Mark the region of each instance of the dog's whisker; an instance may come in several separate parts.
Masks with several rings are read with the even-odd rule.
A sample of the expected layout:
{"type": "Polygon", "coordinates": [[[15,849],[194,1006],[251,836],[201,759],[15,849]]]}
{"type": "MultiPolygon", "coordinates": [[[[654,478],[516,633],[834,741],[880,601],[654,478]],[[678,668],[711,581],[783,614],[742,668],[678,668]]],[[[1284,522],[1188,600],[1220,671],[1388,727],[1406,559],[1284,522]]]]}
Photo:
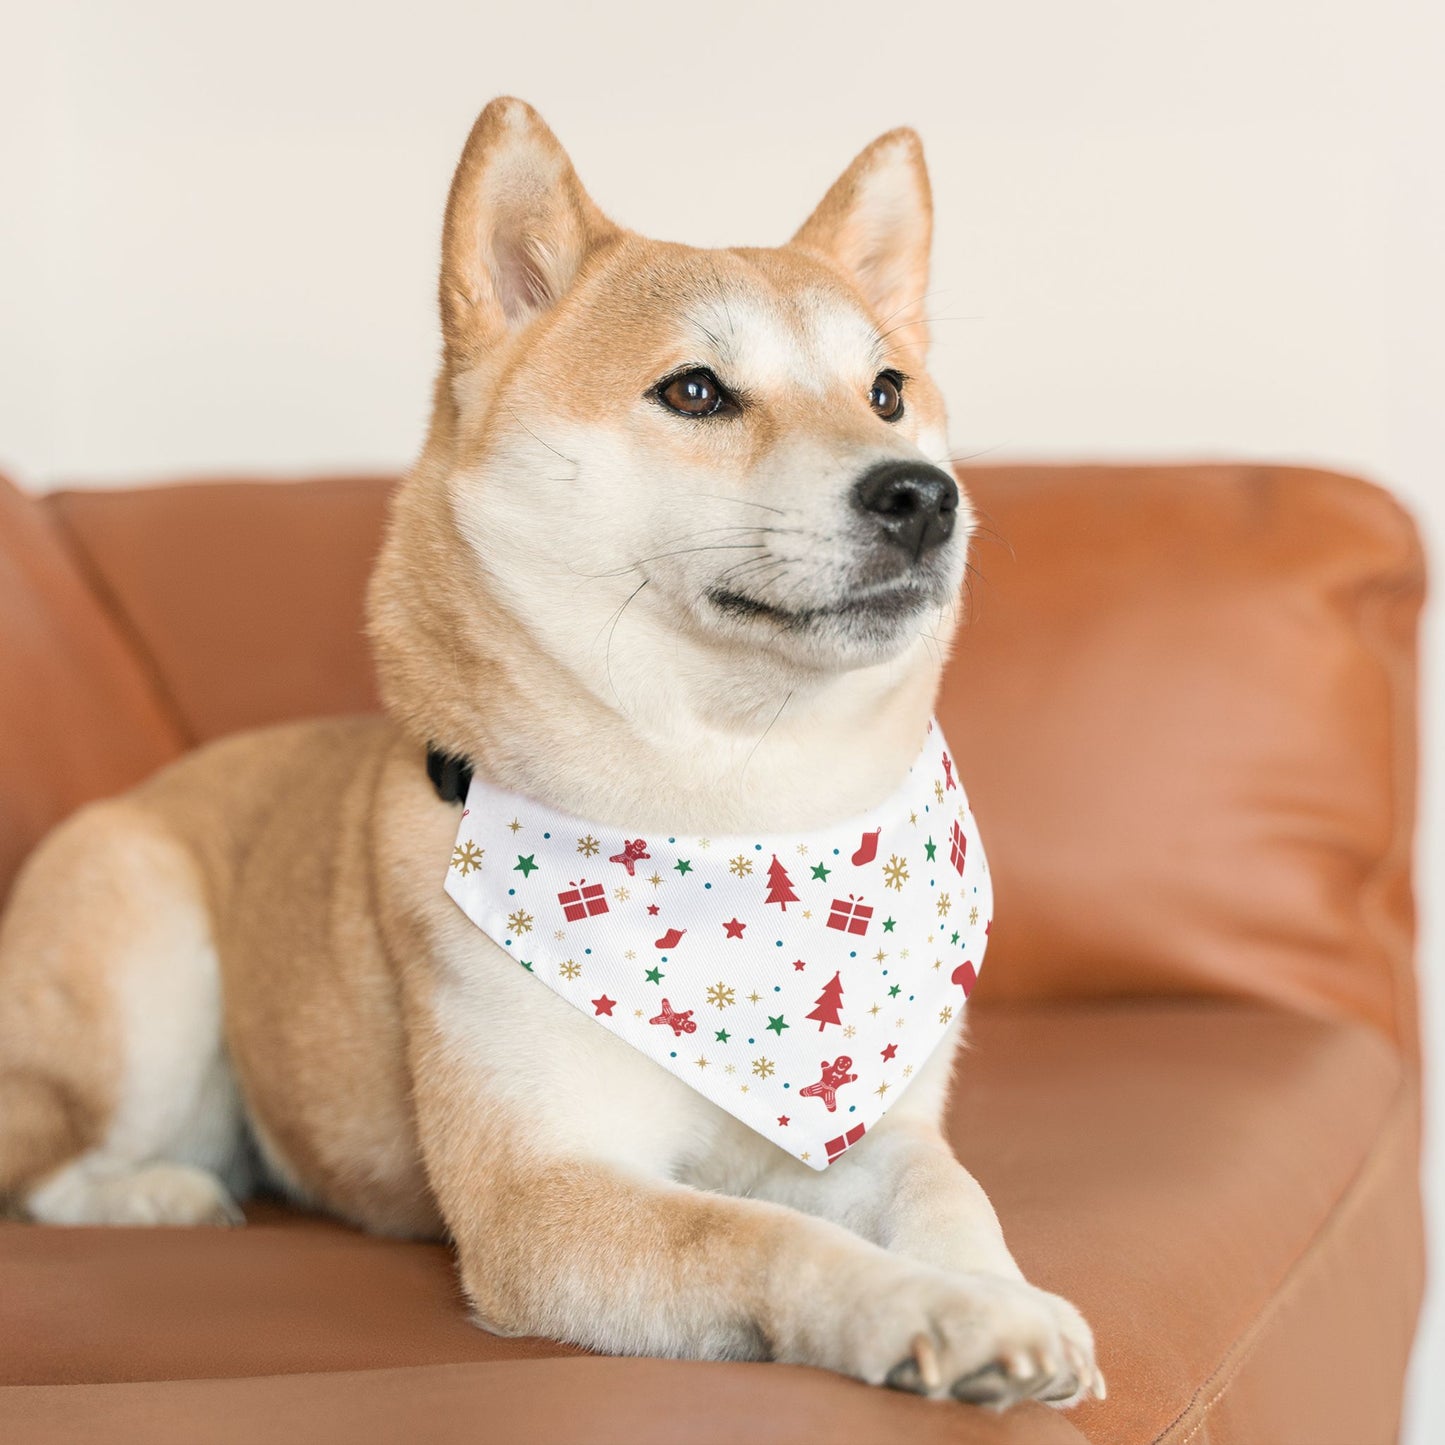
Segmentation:
{"type": "Polygon", "coordinates": [[[739,773],[739,783],[741,783],[752,760],[758,749],[776,724],[795,692],[790,689],[770,721],[749,752],[739,773]]]}
{"type": "Polygon", "coordinates": [[[609,688],[620,706],[624,705],[614,683],[611,668],[611,653],[614,637],[623,615],[632,602],[648,584],[648,579],[644,578],[642,582],[633,590],[612,616],[604,654],[604,666],[609,688]]]}
{"type": "Polygon", "coordinates": [[[577,459],[571,458],[539,437],[521,418],[511,404],[503,400],[502,404],[520,427],[536,442],[547,450],[566,462],[574,468],[574,476],[563,480],[575,480],[580,471],[580,463],[577,459]]]}
{"type": "Polygon", "coordinates": [[[724,544],[710,544],[654,554],[640,558],[625,566],[601,572],[587,572],[574,568],[569,568],[573,575],[595,580],[617,578],[637,570],[646,563],[673,557],[711,551],[734,550],[756,550],[757,543],[728,543],[724,544]]]}
{"type": "Polygon", "coordinates": [[[746,498],[736,497],[728,497],[717,494],[695,493],[686,494],[692,497],[702,499],[723,501],[727,503],[754,507],[774,512],[780,515],[787,515],[787,509],[774,506],[746,498]]]}

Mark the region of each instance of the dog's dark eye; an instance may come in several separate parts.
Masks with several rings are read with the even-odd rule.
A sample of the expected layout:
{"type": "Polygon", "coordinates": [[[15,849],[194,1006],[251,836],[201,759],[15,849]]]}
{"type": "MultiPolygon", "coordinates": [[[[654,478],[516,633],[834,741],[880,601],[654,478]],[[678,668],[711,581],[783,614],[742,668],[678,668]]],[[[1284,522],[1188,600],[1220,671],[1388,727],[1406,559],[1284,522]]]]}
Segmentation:
{"type": "Polygon", "coordinates": [[[670,409],[684,415],[696,417],[709,416],[720,410],[728,401],[727,394],[713,374],[705,369],[696,369],[675,376],[659,387],[656,394],[661,402],[670,409]]]}
{"type": "Polygon", "coordinates": [[[886,421],[896,420],[903,412],[902,392],[903,377],[896,372],[884,371],[875,378],[869,396],[870,405],[876,414],[886,421]]]}

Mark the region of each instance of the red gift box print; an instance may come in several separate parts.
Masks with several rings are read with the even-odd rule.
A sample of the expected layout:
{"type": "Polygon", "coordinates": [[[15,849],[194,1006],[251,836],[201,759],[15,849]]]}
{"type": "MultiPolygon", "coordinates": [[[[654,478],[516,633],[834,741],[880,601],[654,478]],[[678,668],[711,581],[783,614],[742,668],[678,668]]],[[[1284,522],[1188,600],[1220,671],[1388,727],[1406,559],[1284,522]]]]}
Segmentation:
{"type": "Polygon", "coordinates": [[[585,878],[576,883],[571,883],[568,889],[558,892],[558,901],[563,907],[565,919],[572,922],[580,921],[588,917],[608,913],[608,906],[603,885],[595,883],[587,886],[585,878]]]}
{"type": "Polygon", "coordinates": [[[858,935],[865,935],[873,914],[873,907],[864,903],[850,894],[847,900],[837,899],[832,900],[827,926],[836,930],[858,935]]]}
{"type": "Polygon", "coordinates": [[[950,860],[956,872],[961,876],[964,871],[967,842],[959,823],[955,821],[952,827],[950,843],[950,860]]]}
{"type": "Polygon", "coordinates": [[[860,1123],[842,1135],[825,1142],[825,1147],[830,1163],[843,1152],[861,1139],[865,1132],[866,1126],[860,1123]]]}

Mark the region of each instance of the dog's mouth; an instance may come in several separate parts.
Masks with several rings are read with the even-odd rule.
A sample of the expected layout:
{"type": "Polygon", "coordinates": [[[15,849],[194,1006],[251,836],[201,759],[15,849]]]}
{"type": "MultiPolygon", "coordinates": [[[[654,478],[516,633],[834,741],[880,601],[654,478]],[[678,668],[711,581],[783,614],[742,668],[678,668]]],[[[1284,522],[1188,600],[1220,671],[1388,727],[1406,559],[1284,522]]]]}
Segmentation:
{"type": "Polygon", "coordinates": [[[768,602],[743,592],[720,587],[709,590],[707,600],[720,612],[736,619],[769,621],[794,631],[832,623],[897,624],[936,601],[935,590],[916,581],[900,581],[888,585],[869,588],[839,600],[822,604],[792,607],[768,602]]]}

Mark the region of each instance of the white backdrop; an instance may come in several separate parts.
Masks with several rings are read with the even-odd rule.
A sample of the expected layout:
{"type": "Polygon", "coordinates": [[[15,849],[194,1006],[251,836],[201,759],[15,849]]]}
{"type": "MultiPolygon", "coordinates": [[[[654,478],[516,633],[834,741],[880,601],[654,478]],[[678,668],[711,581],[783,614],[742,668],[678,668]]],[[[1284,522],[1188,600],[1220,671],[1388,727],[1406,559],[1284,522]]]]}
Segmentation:
{"type": "MultiPolygon", "coordinates": [[[[938,200],[936,368],[952,401],[954,450],[1006,457],[1243,456],[1319,461],[1386,480],[1417,510],[1437,559],[1445,529],[1445,192],[1439,139],[1445,135],[1445,8],[1431,0],[1060,0],[682,4],[256,0],[238,8],[173,0],[0,0],[0,464],[32,485],[103,484],[202,471],[401,466],[420,439],[436,342],[432,295],[441,203],[454,158],[477,107],[498,91],[524,95],[548,116],[604,209],[650,233],[709,244],[783,239],[854,151],[877,131],[909,121],[925,136],[938,200]]],[[[1436,904],[1445,795],[1432,772],[1422,878],[1432,1049],[1445,1059],[1445,995],[1436,904]]],[[[1445,1310],[1436,1304],[1418,1352],[1411,1441],[1445,1440],[1445,1310]]],[[[1445,639],[1431,627],[1429,732],[1445,717],[1445,639]]],[[[1437,1129],[1431,1163],[1436,1229],[1445,1224],[1445,1150],[1437,1129]]]]}

